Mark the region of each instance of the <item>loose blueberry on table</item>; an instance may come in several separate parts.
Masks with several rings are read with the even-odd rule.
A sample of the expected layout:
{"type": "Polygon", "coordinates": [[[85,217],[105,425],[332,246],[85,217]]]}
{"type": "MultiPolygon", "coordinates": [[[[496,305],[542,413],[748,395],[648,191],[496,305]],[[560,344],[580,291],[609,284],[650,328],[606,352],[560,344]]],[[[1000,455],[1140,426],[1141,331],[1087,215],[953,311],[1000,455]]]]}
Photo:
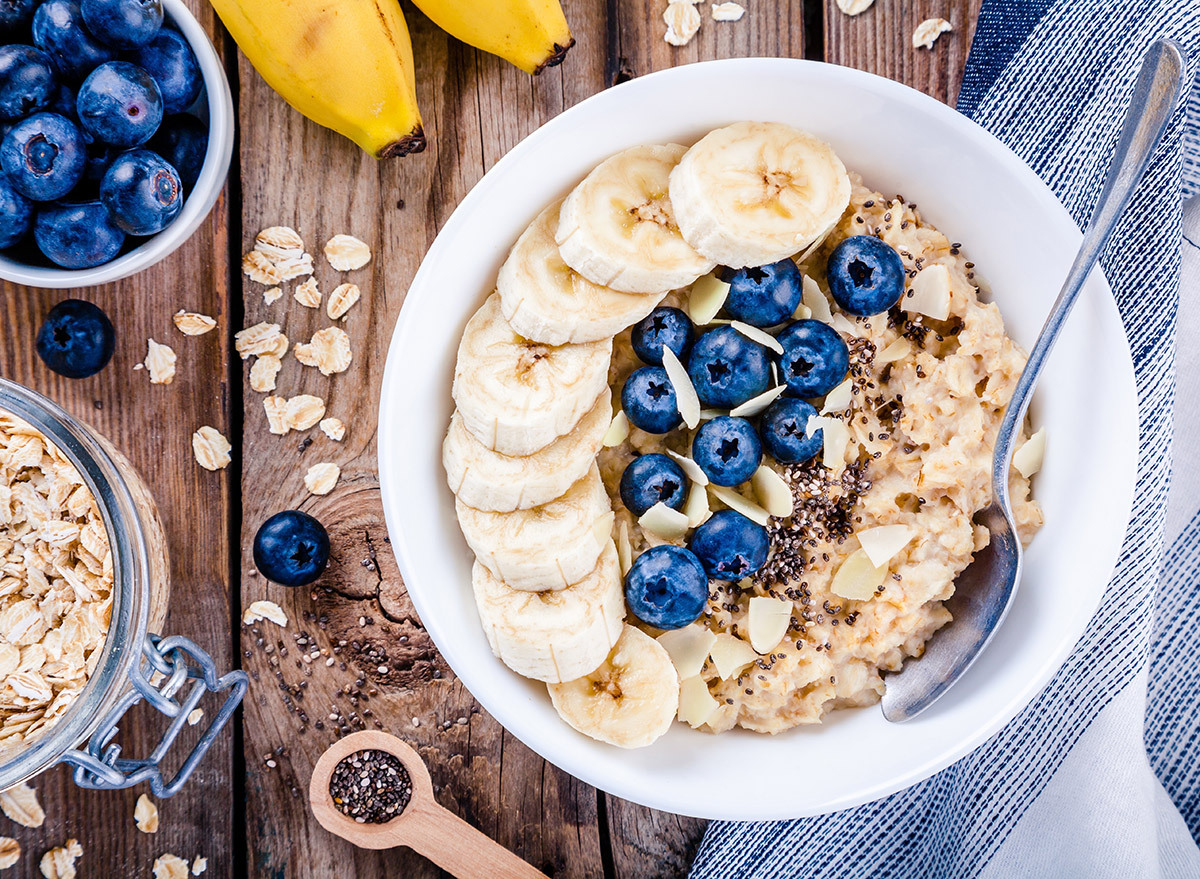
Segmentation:
{"type": "Polygon", "coordinates": [[[708,576],[703,565],[694,553],[681,547],[670,545],[662,545],[647,549],[633,564],[626,578],[626,602],[631,612],[646,624],[662,629],[677,629],[694,622],[702,613],[708,597],[708,576]]]}
{"type": "Polygon", "coordinates": [[[316,518],[297,510],[288,510],[272,515],[259,529],[254,539],[253,554],[256,567],[268,579],[283,586],[296,587],[314,582],[324,571],[328,563],[330,546],[328,532],[316,518]]]}
{"type": "Polygon", "coordinates": [[[68,299],[59,303],[49,311],[37,334],[36,349],[39,356],[52,371],[69,378],[86,378],[99,372],[111,359],[115,346],[115,331],[107,315],[97,306],[89,302],[75,299],[68,299]]]}
{"type": "Polygon", "coordinates": [[[683,509],[688,483],[687,477],[681,467],[666,455],[654,453],[638,457],[627,466],[622,475],[620,483],[620,495],[625,506],[636,515],[640,516],[660,502],[676,510],[683,509]]]}

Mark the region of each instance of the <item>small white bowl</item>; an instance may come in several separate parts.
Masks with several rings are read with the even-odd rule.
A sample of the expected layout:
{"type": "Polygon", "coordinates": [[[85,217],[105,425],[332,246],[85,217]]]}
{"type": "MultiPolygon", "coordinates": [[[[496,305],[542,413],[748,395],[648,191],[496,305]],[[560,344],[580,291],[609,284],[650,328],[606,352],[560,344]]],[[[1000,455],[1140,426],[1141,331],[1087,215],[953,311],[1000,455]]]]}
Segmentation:
{"type": "Polygon", "coordinates": [[[200,99],[201,119],[209,124],[209,138],[204,163],[196,183],[188,193],[182,211],[168,227],[139,246],[103,265],[88,269],[71,270],[50,266],[34,266],[15,260],[0,251],[0,278],[17,284],[56,289],[95,286],[131,276],[161,261],[188,240],[206,218],[222,191],[231,162],[235,129],[233,101],[223,66],[210,39],[182,0],[163,0],[167,18],[177,27],[192,48],[201,69],[204,85],[200,99]]]}
{"type": "Polygon", "coordinates": [[[409,595],[437,647],[469,690],[511,733],[552,763],[603,790],[654,808],[707,818],[786,819],[847,808],[895,792],[940,770],[979,746],[1023,709],[1061,666],[1098,606],[1123,542],[1135,480],[1137,413],[1132,360],[1112,295],[1100,271],[1094,272],[1047,366],[1035,399],[1034,420],[1047,428],[1049,449],[1034,488],[1047,522],[1027,553],[1025,575],[1008,618],[987,651],[944,700],[908,724],[890,725],[874,707],[832,712],[823,725],[797,728],[773,737],[737,730],[713,737],[678,724],[650,748],[625,752],[579,735],[556,715],[543,685],[515,676],[492,656],[477,616],[470,585],[472,556],[459,532],[440,460],[441,443],[453,406],[450,393],[455,355],[464,324],[494,284],[497,268],[522,230],[547,203],[562,196],[603,158],[631,145],[672,141],[690,143],[714,127],[749,118],[789,122],[829,140],[848,167],[886,194],[902,193],[972,257],[1001,307],[1008,331],[1029,350],[1080,244],[1080,232],[1046,185],[998,140],[950,108],[902,85],[851,69],[796,60],[744,59],[690,65],[633,80],[578,104],[535,132],[495,165],[450,217],[430,249],[407,294],[388,357],[382,390],[379,447],[381,487],[389,531],[409,595]]]}

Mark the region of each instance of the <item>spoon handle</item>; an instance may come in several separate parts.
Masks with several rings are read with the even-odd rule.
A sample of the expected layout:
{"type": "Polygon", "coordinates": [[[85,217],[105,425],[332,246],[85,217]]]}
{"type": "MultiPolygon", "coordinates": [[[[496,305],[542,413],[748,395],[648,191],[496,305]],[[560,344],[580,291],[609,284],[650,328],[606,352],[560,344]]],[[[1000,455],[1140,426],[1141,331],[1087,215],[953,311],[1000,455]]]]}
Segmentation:
{"type": "Polygon", "coordinates": [[[405,814],[403,844],[413,849],[458,879],[546,879],[545,875],[509,850],[449,811],[431,801],[410,805],[413,814],[405,814]]]}
{"type": "Polygon", "coordinates": [[[1093,212],[1080,250],[1032,351],[1011,399],[996,442],[993,465],[993,489],[995,497],[1007,511],[1009,507],[1008,474],[1013,447],[1028,408],[1032,391],[1064,324],[1113,229],[1126,208],[1162,136],[1180,93],[1183,62],[1179,48],[1170,40],[1159,40],[1151,45],[1144,57],[1105,183],[1093,212]]]}

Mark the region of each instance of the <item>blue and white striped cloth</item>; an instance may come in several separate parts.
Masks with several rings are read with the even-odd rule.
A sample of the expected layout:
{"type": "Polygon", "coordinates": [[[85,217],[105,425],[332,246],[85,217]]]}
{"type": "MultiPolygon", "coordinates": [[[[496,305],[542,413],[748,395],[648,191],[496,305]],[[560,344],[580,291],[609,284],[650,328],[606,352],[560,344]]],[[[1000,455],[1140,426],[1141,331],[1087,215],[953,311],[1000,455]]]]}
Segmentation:
{"type": "MultiPolygon", "coordinates": [[[[1180,110],[1102,261],[1118,301],[1135,360],[1141,424],[1137,499],[1120,561],[1100,609],[1063,669],[1025,711],[979,750],[923,783],[865,806],[812,819],[754,824],[711,824],[693,866],[692,879],[959,877],[1060,877],[1066,879],[1200,878],[1200,502],[1200,197],[1183,209],[1186,196],[1200,191],[1200,87],[1199,83],[1180,110]]],[[[1200,54],[1200,3],[1195,0],[984,0],[958,107],[1014,149],[1047,182],[1081,225],[1085,225],[1103,182],[1142,54],[1153,39],[1167,35],[1181,44],[1195,71],[1200,54]]]]}

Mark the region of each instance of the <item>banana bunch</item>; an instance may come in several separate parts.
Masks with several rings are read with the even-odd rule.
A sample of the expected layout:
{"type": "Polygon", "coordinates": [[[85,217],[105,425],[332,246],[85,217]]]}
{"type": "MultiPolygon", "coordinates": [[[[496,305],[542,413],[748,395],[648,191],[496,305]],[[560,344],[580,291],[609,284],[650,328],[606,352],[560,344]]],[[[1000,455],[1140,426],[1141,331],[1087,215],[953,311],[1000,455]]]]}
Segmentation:
{"type": "Polygon", "coordinates": [[[840,218],[850,198],[847,171],[826,144],[789,126],[772,123],[738,123],[712,132],[691,148],[671,144],[633,147],[603,161],[566,196],[541,212],[515,243],[497,276],[496,288],[466,324],[458,351],[452,393],[456,408],[443,444],[443,461],[462,532],[475,556],[472,584],[480,619],[493,653],[518,674],[546,683],[555,709],[572,728],[603,742],[627,748],[647,746],[666,732],[680,710],[681,678],[665,647],[626,619],[622,572],[612,537],[615,514],[595,460],[612,420],[612,393],[608,383],[614,336],[645,317],[673,290],[687,287],[718,265],[760,265],[793,255],[819,243],[840,218]]]}
{"type": "MultiPolygon", "coordinates": [[[[294,108],[317,123],[341,133],[380,159],[422,151],[427,144],[417,103],[415,66],[410,36],[398,0],[211,0],[214,8],[244,54],[268,84],[294,108]]],[[[469,44],[502,57],[533,75],[561,62],[574,42],[558,0],[422,0],[417,4],[426,15],[452,35],[469,44]]]]}

